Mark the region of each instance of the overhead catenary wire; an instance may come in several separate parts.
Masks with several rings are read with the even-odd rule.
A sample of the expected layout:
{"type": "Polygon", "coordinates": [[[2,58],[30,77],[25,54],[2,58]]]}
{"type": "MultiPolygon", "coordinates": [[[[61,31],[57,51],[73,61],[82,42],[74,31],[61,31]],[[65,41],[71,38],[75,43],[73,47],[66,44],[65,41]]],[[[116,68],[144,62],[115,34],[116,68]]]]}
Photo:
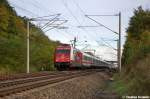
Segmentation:
{"type": "Polygon", "coordinates": [[[57,15],[45,24],[41,27],[41,29],[45,28],[48,24],[49,25],[50,22],[51,24],[55,22],[54,20],[62,14],[57,14],[57,15]],[[53,21],[53,22],[52,23],[52,21],[53,21]]]}
{"type": "MultiPolygon", "coordinates": [[[[79,5],[75,0],[73,0],[76,5],[82,13],[86,16],[118,16],[118,14],[110,15],[86,15],[85,13],[79,5]]],[[[115,33],[118,33],[116,32],[102,24],[98,22],[98,25],[99,23],[101,27],[102,26],[106,28],[115,33]]],[[[115,48],[113,47],[108,43],[103,40],[103,42],[107,43],[111,48],[115,48]]],[[[88,27],[99,27],[97,26],[85,26],[88,27]]],[[[80,26],[81,28],[83,27],[81,26],[80,26]]],[[[97,23],[96,20],[95,22],[97,23]]],[[[97,32],[96,33],[98,36],[97,32]]],[[[94,20],[93,19],[93,21],[94,21],[94,20]]]]}
{"type": "Polygon", "coordinates": [[[75,0],[73,0],[73,1],[79,9],[83,14],[84,16],[85,14],[85,13],[79,5],[75,0]]]}
{"type": "MultiPolygon", "coordinates": [[[[86,14],[79,5],[75,0],[73,0],[73,1],[79,9],[83,14],[83,15],[87,15],[86,14]]],[[[98,26],[86,26],[87,27],[100,27],[98,26]]],[[[84,26],[78,26],[79,28],[86,27],[84,26]]],[[[98,35],[96,31],[95,33],[98,35]]],[[[95,39],[95,41],[96,41],[96,40],[95,39]]]]}
{"type": "Polygon", "coordinates": [[[46,28],[51,26],[49,25],[53,25],[51,24],[55,23],[56,20],[51,20],[50,23],[46,24],[48,23],[45,24],[41,27],[40,28],[44,30],[46,28]]]}
{"type": "MultiPolygon", "coordinates": [[[[57,28],[55,27],[54,27],[51,25],[57,21],[63,21],[55,18],[53,19],[57,19],[52,21],[51,20],[43,26],[39,28],[45,29],[52,26],[53,27],[48,30],[47,31],[47,32],[52,29],[57,28]],[[49,23],[49,24],[48,25],[48,23],[49,23]]],[[[44,6],[36,0],[32,0],[36,2],[36,4],[39,4],[35,6],[43,9],[44,7],[44,12],[46,10],[48,12],[52,12],[44,6]],[[39,5],[41,6],[38,6],[39,5]]],[[[55,17],[58,17],[62,14],[59,14],[61,13],[52,15],[50,16],[58,15],[55,17]]],[[[45,16],[41,17],[36,17],[39,18],[50,17],[48,16],[45,16]]],[[[70,33],[67,34],[70,35],[70,33]]],[[[47,21],[49,20],[44,20],[47,21]]],[[[43,20],[42,18],[41,20],[43,20]]]]}
{"type": "Polygon", "coordinates": [[[40,5],[41,10],[42,9],[44,9],[44,11],[46,11],[48,13],[55,13],[55,11],[53,12],[44,5],[41,3],[39,3],[39,0],[31,0],[34,1],[39,5],[40,5]]]}
{"type": "Polygon", "coordinates": [[[96,41],[99,46],[103,46],[101,45],[105,46],[111,49],[116,51],[117,50],[113,47],[109,45],[107,45],[109,44],[104,42],[102,45],[99,43],[99,41],[96,41]],[[104,45],[104,43],[105,43],[105,44],[104,45]]]}
{"type": "Polygon", "coordinates": [[[72,12],[67,5],[64,0],[61,0],[63,4],[68,11],[73,17],[77,22],[79,24],[80,24],[79,20],[77,18],[72,12]]]}
{"type": "Polygon", "coordinates": [[[102,41],[112,48],[112,49],[117,50],[116,48],[115,48],[107,42],[101,38],[102,41]]]}
{"type": "MultiPolygon", "coordinates": [[[[42,6],[42,8],[46,9],[49,13],[51,11],[48,9],[36,0],[34,0],[35,2],[42,6]]],[[[47,24],[47,27],[48,27],[52,24],[56,22],[58,19],[54,20],[52,20],[54,21],[49,24],[47,24]]],[[[58,15],[58,18],[61,14],[60,13],[56,15],[58,15]]],[[[67,35],[70,35],[70,33],[67,33],[67,35]]],[[[58,30],[55,32],[60,32],[58,30]]],[[[55,27],[50,28],[53,29],[55,27]]],[[[42,28],[45,29],[46,27],[42,28]]],[[[65,19],[64,18],[64,20],[65,20],[65,19]]],[[[60,21],[60,20],[59,19],[59,21],[60,21]]],[[[50,29],[49,28],[49,30],[50,30],[50,29]]]]}
{"type": "MultiPolygon", "coordinates": [[[[79,5],[75,0],[73,0],[76,5],[83,14],[83,15],[87,15],[85,13],[79,5]]],[[[99,27],[97,26],[92,26],[95,27],[99,27]]],[[[81,27],[83,30],[82,26],[81,27]]],[[[86,26],[89,27],[91,26],[86,26]]],[[[97,42],[96,39],[95,41],[97,42]]],[[[79,28],[80,28],[80,27],[79,26],[79,28]]],[[[88,33],[88,32],[87,31],[87,33],[88,33]]],[[[96,33],[97,33],[97,32],[96,31],[96,33]]],[[[85,48],[86,48],[86,47],[85,46],[85,48]]],[[[111,46],[111,48],[112,48],[112,47],[111,46]]]]}
{"type": "MultiPolygon", "coordinates": [[[[27,3],[29,5],[33,5],[31,6],[38,8],[36,9],[41,11],[39,12],[44,12],[48,13],[51,12],[49,9],[45,8],[46,7],[41,4],[43,3],[39,3],[37,0],[33,0],[26,2],[25,1],[27,0],[18,0],[24,3],[27,3]],[[33,1],[34,2],[30,2],[32,1],[33,1]],[[35,2],[36,2],[36,3],[35,4],[35,2]],[[40,6],[39,7],[39,5],[40,5],[40,6]]],[[[39,17],[33,17],[36,19],[41,18],[39,19],[43,18],[46,18],[47,17],[59,15],[61,13],[56,14],[52,14],[52,12],[50,15],[39,17]]]]}
{"type": "Polygon", "coordinates": [[[104,15],[100,14],[102,15],[86,15],[89,16],[112,16],[110,17],[114,16],[118,16],[118,14],[108,15],[104,15]]]}
{"type": "MultiPolygon", "coordinates": [[[[79,25],[81,25],[80,21],[78,19],[72,12],[67,5],[64,0],[62,0],[62,2],[65,7],[68,11],[73,17],[79,25]]],[[[82,31],[83,29],[84,34],[87,35],[88,31],[84,30],[86,29],[81,28],[82,31]]],[[[90,37],[92,40],[91,36],[92,37],[94,36],[89,34],[90,36],[90,37]]]]}
{"type": "MultiPolygon", "coordinates": [[[[18,3],[18,1],[23,3],[23,4],[27,3],[34,6],[35,8],[40,9],[39,6],[32,2],[29,1],[31,1],[33,0],[28,1],[26,0],[17,0],[18,3]],[[25,2],[26,1],[28,2],[25,2]]],[[[14,0],[14,1],[15,1],[16,0],[14,0]]]]}
{"type": "Polygon", "coordinates": [[[45,16],[38,17],[33,18],[31,18],[36,20],[40,19],[48,17],[48,18],[52,16],[56,16],[57,17],[61,15],[60,13],[58,14],[53,14],[45,16]]]}
{"type": "MultiPolygon", "coordinates": [[[[83,14],[88,17],[88,16],[92,16],[92,15],[86,15],[79,5],[75,0],[73,0],[76,5],[83,14]]],[[[102,26],[110,30],[111,31],[115,33],[117,33],[111,29],[105,26],[106,26],[98,22],[98,24],[100,24],[100,26],[102,26]]],[[[95,15],[95,16],[118,16],[116,13],[115,15],[95,15]]],[[[107,43],[111,48],[116,49],[110,45],[109,43],[106,42],[104,40],[102,40],[103,42],[107,43]]],[[[91,26],[86,26],[86,27],[91,27],[91,26]]],[[[93,26],[93,27],[98,27],[98,26],[93,26]]],[[[92,20],[95,21],[97,23],[97,21],[94,20],[92,20]]],[[[94,15],[93,15],[94,16],[94,15]]],[[[82,27],[82,26],[81,26],[82,27]]],[[[97,33],[97,32],[96,32],[97,33]]]]}
{"type": "Polygon", "coordinates": [[[85,15],[86,17],[95,22],[101,26],[105,28],[118,35],[119,34],[115,31],[104,25],[99,22],[98,22],[92,18],[87,15],[85,15]]]}
{"type": "MultiPolygon", "coordinates": [[[[85,13],[78,3],[74,0],[73,1],[77,7],[83,15],[84,17],[85,13]]],[[[85,31],[87,32],[85,33],[89,33],[88,34],[94,38],[93,35],[90,35],[90,34],[86,29],[80,28],[83,29],[85,31]]],[[[83,26],[79,26],[79,28],[81,27],[83,26]]],[[[87,25],[87,27],[88,27],[88,26],[87,25]]]]}
{"type": "Polygon", "coordinates": [[[17,8],[25,12],[26,12],[32,16],[32,17],[37,16],[38,16],[38,15],[30,11],[19,6],[11,2],[9,2],[10,4],[11,5],[15,8],[17,8]]]}
{"type": "Polygon", "coordinates": [[[67,22],[67,20],[64,21],[56,26],[49,29],[43,32],[47,32],[53,28],[56,28],[63,24],[67,22]]]}

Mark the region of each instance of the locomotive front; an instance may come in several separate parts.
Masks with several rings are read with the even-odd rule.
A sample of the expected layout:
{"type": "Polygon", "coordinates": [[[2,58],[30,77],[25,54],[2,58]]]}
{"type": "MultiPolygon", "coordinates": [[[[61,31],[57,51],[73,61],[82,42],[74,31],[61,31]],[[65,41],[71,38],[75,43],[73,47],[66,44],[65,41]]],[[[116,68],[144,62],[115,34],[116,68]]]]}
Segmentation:
{"type": "Polygon", "coordinates": [[[70,58],[71,54],[71,46],[69,45],[60,45],[62,46],[58,46],[55,51],[54,66],[55,64],[55,66],[58,70],[65,69],[69,68],[70,64],[70,60],[71,56],[70,58]]]}

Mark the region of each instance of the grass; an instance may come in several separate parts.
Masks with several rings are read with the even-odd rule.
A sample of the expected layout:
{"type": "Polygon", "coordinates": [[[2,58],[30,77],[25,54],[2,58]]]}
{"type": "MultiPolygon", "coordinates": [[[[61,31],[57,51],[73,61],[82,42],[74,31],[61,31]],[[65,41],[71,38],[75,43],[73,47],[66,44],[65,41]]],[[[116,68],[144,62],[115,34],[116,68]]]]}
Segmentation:
{"type": "Polygon", "coordinates": [[[105,85],[105,87],[106,85],[105,90],[108,91],[116,93],[121,96],[127,95],[128,89],[128,84],[130,83],[125,83],[123,79],[119,79],[122,77],[120,77],[121,75],[117,73],[116,75],[115,73],[113,79],[114,77],[114,81],[108,81],[110,82],[105,85]]]}
{"type": "Polygon", "coordinates": [[[125,68],[124,71],[120,74],[115,74],[114,77],[115,80],[108,86],[108,90],[112,90],[112,91],[117,93],[122,96],[127,95],[144,96],[149,96],[150,94],[150,75],[149,77],[150,73],[150,55],[147,55],[147,57],[139,61],[135,64],[130,65],[131,69],[125,72],[125,68]]]}
{"type": "Polygon", "coordinates": [[[127,94],[127,89],[128,91],[127,86],[124,82],[119,80],[120,81],[116,81],[112,83],[111,88],[114,89],[114,93],[115,92],[122,96],[123,95],[127,94]]]}

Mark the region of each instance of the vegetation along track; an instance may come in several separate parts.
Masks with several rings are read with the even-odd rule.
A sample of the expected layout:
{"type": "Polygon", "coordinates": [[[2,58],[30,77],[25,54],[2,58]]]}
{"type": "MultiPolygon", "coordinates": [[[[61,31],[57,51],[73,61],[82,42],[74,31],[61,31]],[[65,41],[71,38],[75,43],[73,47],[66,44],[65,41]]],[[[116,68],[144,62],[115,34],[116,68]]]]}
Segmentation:
{"type": "Polygon", "coordinates": [[[86,70],[82,71],[64,71],[52,73],[45,73],[41,74],[43,73],[36,74],[36,77],[35,74],[30,74],[30,76],[22,76],[21,78],[21,76],[15,79],[7,80],[0,81],[0,97],[2,97],[12,94],[23,91],[31,89],[42,86],[49,84],[60,82],[62,81],[76,77],[85,75],[96,72],[100,71],[102,70],[86,70]]]}

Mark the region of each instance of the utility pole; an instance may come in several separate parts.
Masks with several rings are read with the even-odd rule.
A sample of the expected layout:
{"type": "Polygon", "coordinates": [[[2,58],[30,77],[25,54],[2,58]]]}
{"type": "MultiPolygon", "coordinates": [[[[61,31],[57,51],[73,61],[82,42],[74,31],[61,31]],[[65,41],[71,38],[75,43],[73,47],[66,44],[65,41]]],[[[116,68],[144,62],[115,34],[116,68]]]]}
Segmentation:
{"type": "Polygon", "coordinates": [[[121,12],[119,12],[119,35],[118,48],[119,52],[118,50],[118,63],[120,73],[121,71],[121,12]]]}
{"type": "Polygon", "coordinates": [[[73,42],[74,48],[76,48],[76,44],[77,40],[75,36],[73,42]]]}
{"type": "Polygon", "coordinates": [[[30,73],[29,66],[30,64],[29,57],[30,59],[29,54],[29,37],[30,27],[29,29],[30,22],[31,21],[27,20],[27,71],[25,72],[30,73]]]}
{"type": "Polygon", "coordinates": [[[120,73],[120,68],[119,65],[120,67],[119,63],[119,59],[120,61],[119,57],[120,59],[119,54],[119,38],[116,40],[117,44],[117,60],[118,70],[120,73]]]}

